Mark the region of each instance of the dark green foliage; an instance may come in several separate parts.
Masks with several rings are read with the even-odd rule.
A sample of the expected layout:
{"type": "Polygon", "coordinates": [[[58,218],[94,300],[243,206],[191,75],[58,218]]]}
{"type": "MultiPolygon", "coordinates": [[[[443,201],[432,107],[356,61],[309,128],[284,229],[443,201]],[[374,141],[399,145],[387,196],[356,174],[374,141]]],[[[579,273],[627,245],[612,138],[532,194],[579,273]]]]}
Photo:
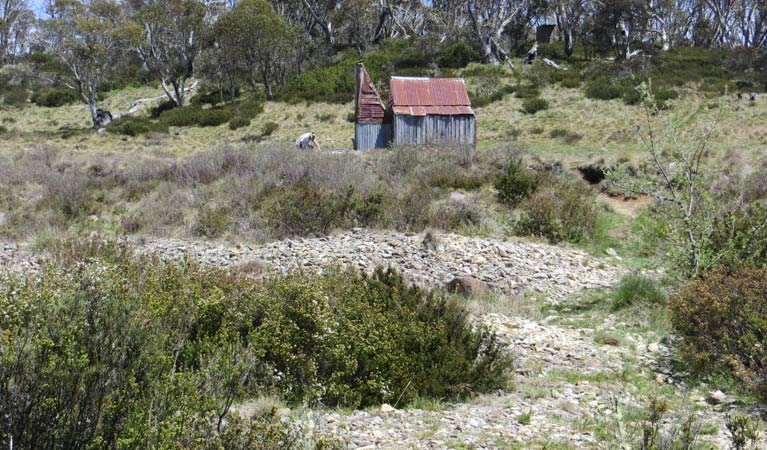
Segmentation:
{"type": "Polygon", "coordinates": [[[107,257],[90,259],[101,245],[76,245],[80,263],[58,270],[48,266],[39,276],[5,280],[0,288],[0,342],[4,351],[0,353],[0,443],[21,449],[52,448],[83,449],[92,448],[284,448],[277,445],[297,432],[276,422],[273,411],[247,424],[228,408],[233,402],[275,389],[294,404],[321,402],[330,406],[359,407],[387,402],[404,405],[417,396],[456,399],[505,386],[510,360],[493,334],[487,328],[471,325],[464,308],[444,297],[409,286],[398,273],[380,270],[370,277],[351,272],[335,272],[320,276],[298,274],[257,285],[240,274],[205,268],[187,262],[177,263],[137,257],[113,245],[106,245],[107,257]],[[247,441],[261,442],[261,446],[247,447],[247,441]]]}
{"type": "Polygon", "coordinates": [[[684,338],[684,348],[691,361],[709,369],[724,365],[750,389],[761,397],[765,397],[767,385],[767,310],[764,305],[767,300],[767,269],[750,266],[734,266],[718,268],[693,281],[680,293],[671,297],[669,303],[672,323],[677,333],[684,338]]]}
{"type": "Polygon", "coordinates": [[[641,103],[642,99],[642,95],[638,89],[634,85],[624,89],[623,100],[626,105],[636,105],[641,103]]]}
{"type": "Polygon", "coordinates": [[[506,171],[495,184],[495,187],[498,191],[499,200],[508,206],[515,207],[521,202],[526,199],[536,191],[541,181],[540,176],[534,171],[527,168],[521,158],[514,158],[508,165],[506,171]]]}
{"type": "Polygon", "coordinates": [[[441,67],[454,68],[456,69],[464,67],[472,62],[478,62],[481,58],[478,51],[463,41],[458,41],[444,44],[440,50],[438,56],[438,63],[441,67]]]}
{"type": "Polygon", "coordinates": [[[573,144],[577,142],[582,138],[581,134],[575,132],[560,128],[556,128],[550,131],[549,136],[554,139],[559,139],[563,140],[566,144],[573,144]]]}
{"type": "Polygon", "coordinates": [[[268,121],[270,122],[265,122],[261,127],[260,131],[262,136],[269,136],[273,134],[279,127],[279,123],[268,121]]]}
{"type": "Polygon", "coordinates": [[[31,101],[39,106],[46,107],[59,107],[68,104],[79,102],[80,98],[74,90],[64,87],[53,87],[51,88],[45,88],[35,91],[31,98],[31,101]]]}
{"type": "Polygon", "coordinates": [[[639,274],[632,273],[623,277],[618,285],[614,287],[611,297],[613,310],[618,310],[638,304],[662,304],[665,300],[665,294],[658,286],[657,282],[639,274]]]}
{"type": "Polygon", "coordinates": [[[527,99],[538,98],[540,95],[540,90],[537,86],[522,85],[517,87],[515,94],[516,97],[522,99],[527,99]]]}
{"type": "Polygon", "coordinates": [[[570,177],[560,176],[549,177],[541,181],[537,190],[530,196],[519,204],[520,216],[515,229],[519,234],[546,238],[553,243],[565,241],[570,242],[578,242],[590,236],[596,223],[597,213],[594,191],[581,181],[570,177]]]}
{"type": "Polygon", "coordinates": [[[251,119],[247,117],[239,116],[234,116],[229,122],[229,129],[234,130],[245,127],[249,126],[251,123],[251,119]]]}
{"type": "Polygon", "coordinates": [[[478,108],[482,108],[487,106],[491,104],[492,102],[491,98],[486,96],[470,96],[470,99],[472,107],[478,108]]]}
{"type": "Polygon", "coordinates": [[[29,97],[29,94],[25,86],[18,85],[8,85],[0,88],[0,98],[1,96],[3,105],[17,107],[22,107],[26,104],[29,97]]]}
{"type": "Polygon", "coordinates": [[[585,88],[585,94],[587,98],[602,100],[609,100],[619,98],[623,96],[624,90],[619,86],[613,83],[609,80],[605,78],[601,78],[588,82],[585,88]]]}
{"type": "Polygon", "coordinates": [[[169,100],[165,100],[156,106],[150,108],[149,115],[150,118],[157,119],[163,112],[171,110],[177,107],[175,102],[169,100]]]}
{"type": "Polygon", "coordinates": [[[528,98],[523,101],[522,106],[522,111],[528,114],[534,114],[540,111],[545,110],[549,108],[549,102],[542,98],[528,98]]]}
{"type": "Polygon", "coordinates": [[[265,211],[266,220],[279,236],[324,235],[335,228],[347,228],[355,226],[365,226],[374,222],[381,215],[382,196],[378,194],[360,196],[351,185],[344,193],[322,187],[300,183],[294,186],[277,190],[270,198],[270,202],[265,211]]]}
{"type": "Polygon", "coordinates": [[[200,211],[193,231],[195,235],[210,238],[214,238],[220,236],[231,222],[231,218],[228,212],[222,208],[205,208],[200,211]]]}
{"type": "Polygon", "coordinates": [[[269,284],[256,300],[252,316],[260,319],[253,323],[246,318],[244,333],[250,330],[252,342],[267,350],[264,356],[280,375],[276,385],[293,401],[322,400],[324,404],[362,407],[383,402],[406,404],[418,395],[441,398],[458,398],[502,386],[509,364],[493,334],[484,327],[473,331],[466,318],[466,311],[456,303],[445,298],[410,286],[397,273],[378,269],[372,278],[348,273],[317,277],[295,276],[269,284]]]}
{"type": "Polygon", "coordinates": [[[126,116],[115,120],[106,128],[110,132],[130,136],[136,136],[152,132],[165,133],[169,132],[167,123],[154,121],[144,117],[132,116],[126,116]]]}

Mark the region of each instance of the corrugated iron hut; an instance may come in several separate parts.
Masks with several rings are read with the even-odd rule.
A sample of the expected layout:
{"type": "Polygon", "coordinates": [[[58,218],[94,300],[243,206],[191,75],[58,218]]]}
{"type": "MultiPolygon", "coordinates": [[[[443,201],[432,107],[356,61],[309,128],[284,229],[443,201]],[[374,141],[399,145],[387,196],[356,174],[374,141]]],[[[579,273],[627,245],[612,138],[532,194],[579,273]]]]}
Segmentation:
{"type": "Polygon", "coordinates": [[[393,116],[393,144],[398,145],[449,144],[468,145],[476,145],[476,118],[471,106],[464,80],[459,78],[392,77],[390,84],[390,105],[393,116]]]}
{"type": "Polygon", "coordinates": [[[390,145],[419,145],[442,144],[476,145],[476,118],[471,106],[464,80],[456,78],[392,77],[390,81],[389,105],[386,107],[362,63],[357,63],[356,75],[355,116],[355,149],[360,150],[386,147],[390,145]]]}
{"type": "Polygon", "coordinates": [[[355,125],[355,133],[354,146],[356,150],[362,150],[374,148],[383,148],[388,146],[392,136],[392,128],[391,117],[386,115],[386,107],[365,68],[362,62],[356,64],[355,125]]]}

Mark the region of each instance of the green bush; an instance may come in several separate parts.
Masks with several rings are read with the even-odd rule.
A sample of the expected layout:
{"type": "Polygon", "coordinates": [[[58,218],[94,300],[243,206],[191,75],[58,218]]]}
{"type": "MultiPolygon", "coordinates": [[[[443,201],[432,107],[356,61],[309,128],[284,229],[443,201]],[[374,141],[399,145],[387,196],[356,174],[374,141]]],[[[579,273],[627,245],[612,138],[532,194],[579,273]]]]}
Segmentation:
{"type": "Polygon", "coordinates": [[[642,95],[635,85],[634,87],[633,85],[626,88],[623,93],[623,98],[624,104],[629,105],[636,105],[641,103],[642,99],[642,95]]]}
{"type": "Polygon", "coordinates": [[[487,96],[471,96],[470,100],[471,102],[472,107],[477,108],[483,108],[491,104],[492,102],[491,98],[487,96]]]}
{"type": "Polygon", "coordinates": [[[658,287],[657,282],[638,274],[632,273],[623,277],[617,286],[614,287],[611,297],[612,305],[612,309],[617,310],[632,306],[638,304],[662,304],[665,300],[665,293],[658,287]]]}
{"type": "Polygon", "coordinates": [[[72,248],[85,249],[78,262],[60,270],[50,266],[34,277],[5,279],[0,287],[0,342],[5,350],[0,357],[0,381],[3,417],[1,442],[12,440],[17,448],[203,448],[220,447],[251,439],[273,449],[271,430],[282,436],[285,430],[267,418],[244,425],[229,405],[274,389],[293,404],[321,402],[329,406],[363,407],[384,402],[405,404],[418,397],[457,399],[505,386],[511,361],[489,329],[472,325],[463,307],[441,295],[409,286],[398,273],[379,270],[372,276],[332,271],[324,276],[294,275],[255,285],[240,274],[202,267],[189,262],[177,263],[142,257],[106,245],[110,257],[101,258],[91,250],[104,246],[78,245],[72,248]]]}
{"type": "Polygon", "coordinates": [[[231,109],[227,108],[205,109],[194,106],[186,106],[188,107],[176,108],[164,111],[159,116],[159,121],[169,126],[180,127],[187,127],[191,126],[204,127],[218,126],[228,122],[233,116],[231,109]]]}
{"type": "Polygon", "coordinates": [[[332,189],[303,182],[290,186],[284,186],[271,194],[265,208],[264,213],[267,223],[279,237],[317,235],[326,235],[335,228],[350,228],[356,226],[364,226],[374,223],[382,213],[382,196],[376,193],[362,196],[351,186],[343,193],[332,189]]]}
{"type": "Polygon", "coordinates": [[[515,94],[516,97],[522,99],[529,99],[538,98],[540,95],[540,91],[538,87],[532,86],[523,85],[517,87],[515,94]]]}
{"type": "Polygon", "coordinates": [[[27,90],[24,86],[14,85],[6,86],[0,92],[0,96],[2,96],[2,101],[4,105],[16,107],[22,107],[26,105],[29,94],[27,90]]]}
{"type": "Polygon", "coordinates": [[[458,69],[466,67],[469,63],[479,61],[481,58],[479,52],[474,48],[462,41],[455,41],[453,42],[449,42],[443,45],[438,54],[438,62],[439,66],[444,67],[458,69]]]}
{"type": "Polygon", "coordinates": [[[607,79],[605,78],[600,78],[595,80],[588,82],[585,88],[585,94],[587,98],[601,100],[609,100],[623,97],[624,91],[620,86],[616,85],[607,79]]]}
{"type": "Polygon", "coordinates": [[[529,98],[524,100],[522,104],[522,111],[528,114],[534,114],[540,111],[545,110],[549,108],[549,103],[547,100],[540,98],[529,98]]]}
{"type": "Polygon", "coordinates": [[[521,158],[514,158],[508,165],[506,171],[495,184],[500,201],[508,206],[515,207],[534,193],[538,187],[541,181],[540,176],[534,171],[527,168],[521,158]]]}
{"type": "Polygon", "coordinates": [[[277,387],[293,402],[322,400],[323,404],[363,407],[384,402],[406,404],[418,396],[454,399],[503,386],[509,363],[494,335],[486,328],[473,329],[467,320],[466,311],[457,303],[408,285],[399,274],[379,269],[371,278],[347,272],[320,277],[294,276],[268,284],[254,300],[252,311],[241,319],[240,332],[248,334],[255,345],[266,350],[264,357],[278,374],[277,387]]]}
{"type": "MultiPolygon", "coordinates": [[[[0,442],[19,448],[178,448],[204,449],[249,437],[267,443],[272,438],[256,419],[243,429],[237,414],[229,409],[233,400],[257,395],[273,373],[262,358],[265,349],[253,344],[259,323],[248,302],[239,302],[241,292],[254,291],[252,286],[221,271],[209,270],[193,265],[138,258],[126,253],[95,261],[82,259],[63,270],[50,266],[34,277],[6,279],[0,287],[1,329],[0,367],[11,369],[0,371],[0,394],[4,400],[0,406],[5,419],[0,426],[0,442]],[[221,430],[222,418],[234,426],[221,430]],[[247,325],[235,317],[246,317],[247,325]]],[[[272,422],[270,430],[294,439],[293,432],[272,422]]],[[[283,302],[277,291],[269,300],[283,302]]],[[[284,329],[290,335],[301,335],[296,329],[284,329]]]]}
{"type": "Polygon", "coordinates": [[[279,124],[275,122],[269,121],[270,122],[265,122],[262,126],[260,130],[262,136],[270,136],[279,128],[279,124]]]}
{"type": "Polygon", "coordinates": [[[163,112],[171,110],[177,107],[175,102],[170,100],[166,100],[155,106],[149,109],[149,117],[155,119],[159,118],[159,117],[163,112]]]}
{"type": "Polygon", "coordinates": [[[529,197],[519,204],[520,216],[516,225],[516,232],[523,235],[547,238],[552,243],[565,241],[570,242],[578,242],[590,236],[596,223],[597,212],[594,191],[587,186],[581,181],[570,177],[560,176],[550,178],[541,182],[537,190],[529,197]]]}
{"type": "Polygon", "coordinates": [[[214,238],[219,236],[224,232],[231,221],[231,218],[228,212],[222,208],[203,208],[198,215],[197,221],[193,229],[194,235],[210,238],[214,238]]]}
{"type": "Polygon", "coordinates": [[[238,116],[234,116],[229,122],[229,129],[234,130],[245,127],[249,126],[251,123],[251,119],[246,117],[238,116]]]}
{"type": "Polygon", "coordinates": [[[39,106],[46,107],[59,107],[68,104],[75,103],[81,101],[78,95],[74,90],[64,87],[55,87],[51,88],[46,88],[38,90],[32,95],[31,101],[39,106]]]}
{"type": "Polygon", "coordinates": [[[761,267],[738,266],[734,267],[721,267],[688,284],[682,291],[669,299],[670,317],[676,333],[684,339],[684,349],[690,360],[707,369],[725,366],[749,388],[764,400],[767,395],[767,312],[764,305],[767,300],[767,269],[761,267]]]}
{"type": "Polygon", "coordinates": [[[125,116],[111,122],[107,127],[107,131],[117,134],[132,136],[136,136],[152,132],[165,133],[169,131],[168,126],[166,123],[154,121],[144,117],[132,116],[125,116]]]}
{"type": "Polygon", "coordinates": [[[551,138],[556,139],[562,139],[565,143],[569,144],[573,144],[577,142],[582,138],[581,134],[564,129],[560,128],[556,128],[551,130],[549,134],[551,138]]]}

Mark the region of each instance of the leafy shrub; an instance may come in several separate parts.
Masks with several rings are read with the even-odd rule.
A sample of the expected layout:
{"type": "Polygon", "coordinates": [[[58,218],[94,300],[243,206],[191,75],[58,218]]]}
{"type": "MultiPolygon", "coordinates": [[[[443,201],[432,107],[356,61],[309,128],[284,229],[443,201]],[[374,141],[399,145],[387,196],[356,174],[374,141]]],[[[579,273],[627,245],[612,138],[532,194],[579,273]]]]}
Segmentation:
{"type": "Polygon", "coordinates": [[[491,98],[487,96],[471,96],[470,100],[473,107],[476,108],[483,108],[491,104],[492,102],[491,98]]]}
{"type": "Polygon", "coordinates": [[[604,78],[600,78],[587,83],[585,90],[585,94],[587,98],[601,100],[609,100],[622,97],[624,93],[623,89],[617,85],[604,78]]]}
{"type": "Polygon", "coordinates": [[[166,100],[155,106],[149,109],[149,117],[156,119],[160,116],[163,112],[171,110],[177,107],[175,102],[168,100],[166,100]]]}
{"type": "Polygon", "coordinates": [[[315,118],[320,122],[333,122],[335,119],[335,114],[331,113],[322,113],[324,114],[319,114],[315,115],[315,118]]]}
{"type": "Polygon", "coordinates": [[[2,97],[2,101],[4,105],[16,107],[21,107],[25,105],[29,96],[27,89],[23,86],[17,85],[12,85],[4,87],[0,94],[2,97]]]}
{"type": "Polygon", "coordinates": [[[523,85],[517,87],[515,94],[517,98],[524,99],[529,99],[538,98],[540,95],[540,91],[538,87],[534,86],[523,85]]]}
{"type": "Polygon", "coordinates": [[[186,106],[188,107],[176,108],[164,111],[159,116],[159,120],[169,126],[180,127],[196,126],[203,127],[219,126],[229,121],[232,117],[232,112],[229,108],[213,109],[205,109],[193,106],[186,106]]]}
{"type": "Polygon", "coordinates": [[[11,439],[17,448],[94,448],[98,447],[155,448],[218,448],[252,440],[273,449],[273,433],[284,436],[272,413],[246,424],[230,408],[232,402],[274,388],[293,404],[306,402],[357,407],[385,402],[406,404],[417,396],[456,399],[504,386],[511,361],[489,329],[472,325],[464,308],[440,295],[409,286],[398,273],[379,270],[371,277],[351,272],[334,272],[322,276],[294,275],[254,286],[246,277],[192,264],[137,257],[106,245],[112,256],[94,261],[89,259],[100,245],[73,246],[85,250],[78,263],[57,271],[53,266],[33,277],[5,279],[0,288],[2,341],[1,366],[14,369],[0,372],[0,392],[4,417],[2,440],[11,439]]]}
{"type": "Polygon", "coordinates": [[[238,116],[234,116],[229,122],[229,130],[235,130],[240,128],[249,126],[251,123],[251,119],[246,117],[238,116]]]}
{"type": "Polygon", "coordinates": [[[258,298],[252,316],[264,318],[252,331],[254,343],[268,350],[264,356],[282,376],[278,385],[291,401],[322,399],[325,404],[361,407],[382,402],[394,402],[400,397],[405,404],[417,396],[458,398],[504,385],[508,362],[493,334],[484,328],[473,331],[466,318],[466,311],[457,303],[408,285],[399,273],[378,269],[372,278],[349,273],[317,277],[295,276],[270,284],[258,298]]]}
{"type": "Polygon", "coordinates": [[[498,191],[499,200],[508,206],[515,207],[522,201],[528,198],[538,187],[541,181],[540,176],[535,172],[527,168],[521,158],[514,158],[508,165],[506,171],[495,184],[495,187],[498,191]]]}
{"type": "Polygon", "coordinates": [[[351,185],[345,192],[338,192],[327,187],[311,185],[304,182],[300,182],[292,186],[286,186],[274,192],[265,208],[266,221],[278,236],[325,235],[334,228],[348,228],[354,226],[364,226],[374,221],[381,213],[382,196],[378,193],[361,197],[351,185]]]}
{"type": "Polygon", "coordinates": [[[528,114],[534,114],[540,111],[545,110],[549,108],[549,103],[547,100],[540,98],[529,98],[524,100],[522,104],[522,111],[528,114]]]}
{"type": "Polygon", "coordinates": [[[270,121],[263,124],[260,131],[262,136],[270,136],[279,128],[279,124],[275,122],[270,121]]]}
{"type": "Polygon", "coordinates": [[[77,94],[74,90],[64,87],[54,87],[37,90],[32,96],[31,101],[39,106],[46,107],[58,107],[77,102],[80,100],[77,94]]]}
{"type": "Polygon", "coordinates": [[[684,348],[690,359],[704,367],[716,367],[722,365],[729,369],[751,389],[764,398],[767,386],[767,311],[764,306],[767,295],[767,269],[749,266],[719,267],[718,268],[691,282],[679,293],[668,299],[672,323],[677,333],[684,338],[684,348]]]}
{"type": "Polygon", "coordinates": [[[169,129],[167,123],[154,121],[144,117],[132,116],[125,116],[111,122],[107,128],[108,131],[117,134],[132,136],[136,136],[152,132],[163,133],[167,133],[169,129]]]}
{"type": "Polygon", "coordinates": [[[465,67],[472,62],[479,61],[481,58],[478,51],[463,41],[455,41],[444,44],[440,50],[438,56],[438,64],[443,67],[458,69],[465,67]]]}
{"type": "Polygon", "coordinates": [[[580,181],[569,177],[561,176],[550,178],[543,182],[533,194],[518,205],[521,213],[516,225],[517,234],[543,237],[554,243],[563,241],[578,242],[590,236],[595,226],[597,213],[593,190],[580,181]]]}
{"type": "Polygon", "coordinates": [[[229,213],[224,208],[204,208],[199,212],[196,224],[194,226],[193,231],[195,235],[204,237],[213,238],[220,236],[225,231],[231,220],[229,213]]]}
{"type": "Polygon", "coordinates": [[[560,128],[552,129],[549,134],[551,138],[558,139],[562,139],[565,143],[572,144],[580,140],[583,136],[578,133],[574,132],[564,129],[560,128]]]}
{"type": "Polygon", "coordinates": [[[619,310],[637,304],[662,304],[665,300],[665,296],[662,290],[658,287],[657,282],[638,274],[632,273],[623,277],[617,286],[614,287],[611,297],[613,310],[619,310]]]}
{"type": "Polygon", "coordinates": [[[9,132],[9,130],[6,126],[2,125],[0,125],[0,134],[5,134],[9,132]]]}
{"type": "Polygon", "coordinates": [[[642,95],[638,89],[634,86],[630,86],[624,90],[623,94],[623,98],[624,104],[629,105],[636,105],[641,103],[642,99],[642,95]]]}

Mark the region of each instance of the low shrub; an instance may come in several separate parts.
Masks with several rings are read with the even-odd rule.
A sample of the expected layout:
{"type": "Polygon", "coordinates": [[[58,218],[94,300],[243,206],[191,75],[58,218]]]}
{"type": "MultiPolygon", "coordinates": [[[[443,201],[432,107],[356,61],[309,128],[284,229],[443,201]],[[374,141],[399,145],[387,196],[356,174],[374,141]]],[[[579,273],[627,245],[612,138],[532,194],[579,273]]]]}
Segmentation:
{"type": "Polygon", "coordinates": [[[635,273],[631,273],[623,277],[617,286],[614,287],[611,297],[612,304],[611,306],[613,310],[618,310],[638,304],[662,304],[665,300],[665,294],[658,286],[657,282],[646,277],[635,273]]]}
{"type": "Polygon", "coordinates": [[[20,85],[11,85],[3,87],[0,93],[2,97],[2,103],[5,105],[19,108],[25,106],[30,95],[25,87],[20,85]]]}
{"type": "Polygon", "coordinates": [[[523,101],[522,106],[522,111],[526,113],[531,115],[543,110],[547,110],[549,107],[549,102],[542,98],[530,98],[523,101]]]}
{"type": "Polygon", "coordinates": [[[473,107],[476,108],[483,108],[491,104],[492,102],[491,98],[488,96],[471,96],[470,100],[473,107]]]}
{"type": "Polygon", "coordinates": [[[160,116],[163,112],[171,110],[177,107],[175,102],[168,100],[166,100],[155,106],[149,109],[149,117],[156,119],[160,116]]]}
{"type": "Polygon", "coordinates": [[[74,90],[64,87],[54,87],[37,90],[31,97],[31,101],[39,106],[46,107],[59,107],[69,104],[76,103],[80,101],[78,94],[74,90]]]}
{"type": "Polygon", "coordinates": [[[219,236],[224,232],[231,221],[231,217],[226,209],[220,208],[203,208],[199,213],[195,224],[193,228],[193,235],[210,238],[215,238],[219,236]]]}
{"type": "Polygon", "coordinates": [[[343,193],[323,186],[313,185],[299,181],[297,184],[280,188],[273,192],[263,210],[266,222],[278,237],[299,236],[326,235],[335,228],[348,228],[372,224],[382,213],[381,207],[383,198],[379,193],[362,196],[351,186],[343,193]]]}
{"type": "Polygon", "coordinates": [[[187,127],[191,126],[204,127],[219,126],[229,121],[232,117],[232,112],[230,108],[210,109],[205,109],[194,106],[186,106],[188,107],[176,108],[164,111],[158,117],[159,121],[169,126],[180,127],[187,127]]]}
{"type": "Polygon", "coordinates": [[[270,136],[279,128],[279,124],[278,123],[269,121],[270,122],[265,122],[262,126],[260,130],[261,135],[267,137],[265,136],[270,136]]]}
{"type": "Polygon", "coordinates": [[[498,194],[499,200],[503,203],[511,207],[516,207],[521,202],[526,199],[536,191],[541,181],[540,176],[534,171],[527,168],[521,158],[514,158],[508,165],[506,171],[495,184],[498,194]]]}
{"type": "Polygon", "coordinates": [[[540,91],[538,87],[534,86],[523,85],[516,88],[515,97],[522,99],[529,99],[538,98],[540,95],[540,91]]]}
{"type": "Polygon", "coordinates": [[[622,98],[623,98],[624,104],[629,105],[636,105],[642,103],[642,95],[638,89],[634,86],[630,86],[624,90],[622,98]]]}
{"type": "Polygon", "coordinates": [[[609,80],[604,78],[598,78],[600,79],[593,80],[587,83],[585,87],[585,94],[587,98],[601,100],[609,100],[619,98],[624,95],[624,90],[620,86],[616,85],[609,80]]]}
{"type": "Polygon", "coordinates": [[[516,232],[521,235],[547,238],[551,243],[564,242],[579,242],[590,236],[596,223],[597,211],[594,191],[580,181],[567,176],[547,177],[533,194],[519,204],[520,216],[516,224],[516,232]]]}
{"type": "Polygon", "coordinates": [[[564,129],[560,128],[557,128],[550,131],[549,136],[554,139],[559,139],[563,140],[566,144],[573,144],[578,141],[583,137],[581,134],[564,129]]]}
{"type": "Polygon", "coordinates": [[[159,133],[167,133],[169,129],[167,124],[163,122],[153,121],[145,117],[133,116],[125,116],[111,122],[107,127],[107,131],[117,134],[132,136],[136,136],[154,132],[159,133]]]}
{"type": "Polygon", "coordinates": [[[458,69],[465,67],[470,63],[481,60],[479,52],[474,48],[463,41],[454,41],[443,45],[438,54],[437,61],[440,67],[444,67],[458,69]]]}
{"type": "Polygon", "coordinates": [[[251,123],[251,119],[246,117],[238,116],[234,116],[229,122],[229,129],[234,130],[245,127],[249,126],[251,123]]]}
{"type": "Polygon", "coordinates": [[[679,293],[670,297],[669,302],[672,323],[676,332],[684,339],[683,348],[691,360],[702,368],[726,367],[749,388],[764,400],[767,394],[767,310],[764,303],[767,298],[767,269],[762,267],[744,266],[719,267],[691,282],[679,293]]]}

